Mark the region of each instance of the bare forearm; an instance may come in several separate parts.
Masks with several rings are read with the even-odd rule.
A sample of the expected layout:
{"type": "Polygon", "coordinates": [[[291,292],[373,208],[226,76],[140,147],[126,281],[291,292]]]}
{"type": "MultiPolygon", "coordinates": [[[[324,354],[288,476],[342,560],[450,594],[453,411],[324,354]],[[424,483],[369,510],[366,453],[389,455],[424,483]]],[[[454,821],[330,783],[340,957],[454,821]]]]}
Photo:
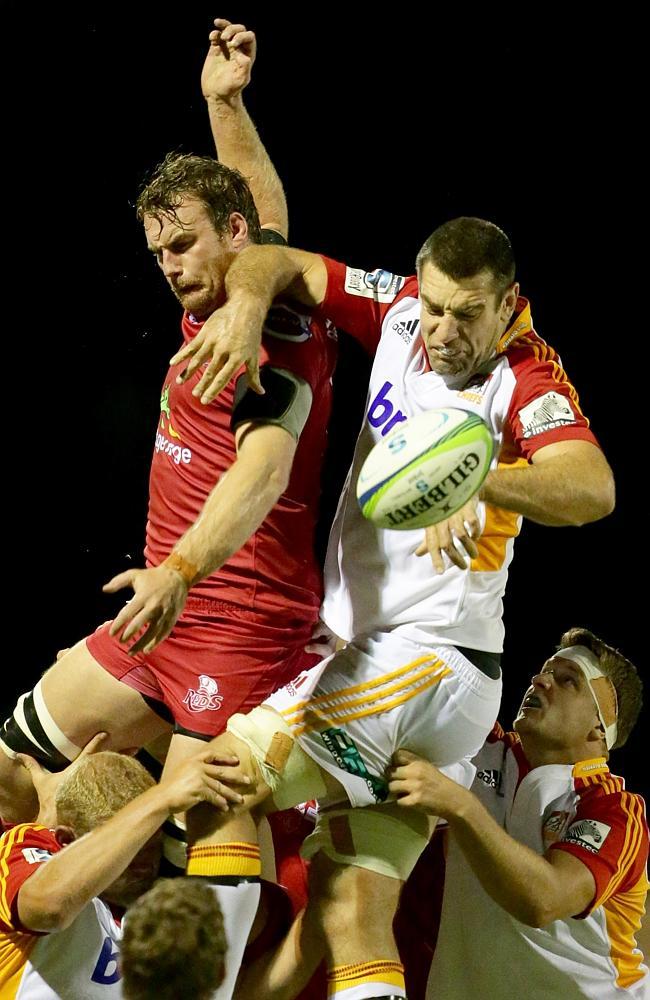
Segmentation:
{"type": "Polygon", "coordinates": [[[274,298],[285,291],[302,304],[317,306],[323,302],[327,288],[327,270],[320,256],[288,247],[272,246],[249,246],[236,255],[226,275],[225,284],[227,295],[237,302],[238,308],[258,313],[262,309],[262,322],[274,298]]]}
{"type": "Polygon", "coordinates": [[[196,580],[205,578],[223,565],[246,542],[262,523],[286,487],[286,475],[271,464],[253,467],[237,460],[212,491],[198,519],[175,546],[174,551],[198,570],[196,580]]]}
{"type": "Polygon", "coordinates": [[[288,215],[285,195],[281,181],[249,115],[240,94],[227,101],[220,98],[208,98],[207,102],[212,133],[220,161],[243,174],[249,184],[258,212],[262,226],[268,226],[279,232],[286,238],[288,234],[288,215]]]}
{"type": "Polygon", "coordinates": [[[542,926],[555,918],[559,908],[557,877],[548,861],[508,835],[496,822],[473,795],[469,791],[462,812],[448,819],[452,833],[481,885],[496,903],[517,919],[530,926],[542,926]]]}
{"type": "Polygon", "coordinates": [[[533,521],[550,526],[580,525],[599,519],[613,510],[614,498],[613,480],[607,464],[599,451],[594,446],[592,462],[583,457],[577,462],[573,456],[558,456],[543,463],[509,469],[498,469],[489,473],[481,492],[481,498],[492,505],[514,511],[533,521]]]}
{"type": "Polygon", "coordinates": [[[21,921],[32,930],[48,932],[68,927],[87,903],[102,892],[123,873],[135,856],[166,819],[169,809],[164,793],[158,785],[137,798],[108,821],[55,855],[32,876],[19,891],[18,906],[21,921]]]}

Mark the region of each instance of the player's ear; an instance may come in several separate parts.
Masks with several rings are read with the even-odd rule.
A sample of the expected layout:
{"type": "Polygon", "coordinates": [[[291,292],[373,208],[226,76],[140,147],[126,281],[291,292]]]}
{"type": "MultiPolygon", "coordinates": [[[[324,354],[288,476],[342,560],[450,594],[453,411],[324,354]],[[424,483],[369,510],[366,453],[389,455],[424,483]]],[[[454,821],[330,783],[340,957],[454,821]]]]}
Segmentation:
{"type": "Polygon", "coordinates": [[[64,847],[76,840],[75,833],[71,827],[62,825],[58,825],[54,831],[55,838],[61,847],[64,847]]]}
{"type": "Polygon", "coordinates": [[[238,251],[247,243],[248,237],[248,226],[245,217],[237,212],[232,212],[229,218],[229,230],[232,241],[233,249],[238,251]]]}
{"type": "Polygon", "coordinates": [[[518,282],[514,282],[506,291],[501,302],[500,318],[503,322],[508,323],[512,316],[516,308],[520,287],[518,282]]]}

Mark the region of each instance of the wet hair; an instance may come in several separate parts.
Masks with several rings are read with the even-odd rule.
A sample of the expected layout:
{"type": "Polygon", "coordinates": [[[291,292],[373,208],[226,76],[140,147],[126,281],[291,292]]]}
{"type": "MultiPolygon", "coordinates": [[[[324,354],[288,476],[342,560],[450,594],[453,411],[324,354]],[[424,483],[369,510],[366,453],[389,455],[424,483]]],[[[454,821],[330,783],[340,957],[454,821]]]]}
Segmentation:
{"type": "Polygon", "coordinates": [[[561,638],[558,651],[573,645],[581,645],[590,650],[598,660],[600,669],[608,677],[615,687],[618,704],[617,729],[617,738],[612,750],[624,745],[638,719],[643,703],[643,686],[636,667],[619,651],[606,643],[586,628],[576,627],[565,632],[561,638]]]}
{"type": "Polygon", "coordinates": [[[133,757],[109,751],[104,751],[85,757],[79,758],[78,762],[63,779],[56,791],[55,802],[58,823],[72,828],[76,836],[80,837],[109,819],[139,795],[155,785],[155,781],[144,767],[133,757]]]}
{"type": "Polygon", "coordinates": [[[487,270],[493,277],[493,288],[497,301],[501,300],[507,289],[515,280],[515,261],[512,246],[508,237],[498,226],[486,220],[470,217],[460,217],[442,224],[427,239],[417,255],[416,270],[419,275],[424,264],[431,263],[444,274],[455,281],[473,277],[487,270]]]}
{"type": "Polygon", "coordinates": [[[224,979],[226,944],[222,913],[215,893],[207,884],[194,878],[175,878],[160,881],[128,910],[121,947],[122,987],[126,1000],[177,1000],[181,997],[191,997],[195,1000],[209,1000],[224,979]]]}
{"type": "Polygon", "coordinates": [[[164,218],[177,219],[177,211],[183,200],[189,197],[194,198],[203,204],[212,220],[216,232],[223,233],[227,231],[232,212],[240,213],[247,221],[249,241],[258,244],[261,240],[259,216],[250,190],[244,178],[240,173],[209,157],[171,152],[154,169],[141,189],[136,202],[136,217],[141,221],[147,216],[152,216],[160,222],[164,218]]]}

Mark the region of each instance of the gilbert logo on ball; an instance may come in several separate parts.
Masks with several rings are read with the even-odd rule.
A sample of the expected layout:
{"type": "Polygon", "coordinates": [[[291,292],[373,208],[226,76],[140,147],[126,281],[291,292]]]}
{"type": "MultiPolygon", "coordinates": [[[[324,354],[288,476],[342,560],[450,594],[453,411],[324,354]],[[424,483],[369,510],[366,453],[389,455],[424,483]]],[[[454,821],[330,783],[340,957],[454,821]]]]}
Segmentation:
{"type": "Polygon", "coordinates": [[[403,530],[420,528],[440,522],[460,509],[480,488],[489,470],[493,452],[493,439],[487,424],[476,414],[458,408],[441,408],[428,411],[399,424],[375,445],[363,464],[357,483],[357,498],[363,514],[378,527],[403,530]]]}

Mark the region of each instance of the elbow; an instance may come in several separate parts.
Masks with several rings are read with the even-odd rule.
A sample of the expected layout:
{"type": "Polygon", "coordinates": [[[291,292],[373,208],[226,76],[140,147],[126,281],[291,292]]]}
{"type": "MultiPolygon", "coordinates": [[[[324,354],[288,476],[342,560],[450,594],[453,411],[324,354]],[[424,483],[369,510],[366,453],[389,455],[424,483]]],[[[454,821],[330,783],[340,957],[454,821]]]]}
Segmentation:
{"type": "Polygon", "coordinates": [[[559,526],[580,526],[600,520],[613,512],[616,500],[614,479],[609,469],[604,474],[589,480],[583,474],[580,482],[580,470],[575,470],[572,476],[572,483],[577,484],[571,492],[567,494],[565,503],[558,497],[559,502],[556,507],[555,515],[557,519],[555,523],[559,526]]]}
{"type": "Polygon", "coordinates": [[[557,902],[548,898],[529,899],[521,900],[516,913],[514,910],[510,912],[516,919],[527,926],[540,929],[547,926],[560,917],[558,909],[557,902]]]}
{"type": "Polygon", "coordinates": [[[612,475],[601,491],[600,501],[601,503],[601,511],[599,516],[602,518],[609,515],[614,511],[616,503],[616,498],[615,483],[612,475]]]}
{"type": "Polygon", "coordinates": [[[528,926],[540,929],[547,927],[555,921],[564,919],[581,910],[582,904],[574,898],[569,898],[564,882],[560,884],[550,879],[545,886],[536,883],[534,897],[528,892],[518,902],[518,912],[511,910],[511,914],[522,923],[528,926]]]}
{"type": "Polygon", "coordinates": [[[53,933],[64,930],[70,925],[76,914],[70,914],[70,907],[64,905],[60,898],[48,898],[47,893],[33,901],[19,899],[19,917],[24,926],[35,932],[46,933],[53,933]]]}
{"type": "Polygon", "coordinates": [[[266,471],[266,482],[269,495],[275,502],[288,488],[291,476],[292,462],[281,462],[273,465],[269,465],[266,471]]]}
{"type": "Polygon", "coordinates": [[[548,926],[557,918],[554,913],[550,908],[542,906],[532,906],[526,908],[523,914],[519,915],[518,919],[527,926],[534,928],[541,929],[548,926]]]}
{"type": "Polygon", "coordinates": [[[610,477],[609,481],[603,483],[598,489],[591,492],[581,507],[580,516],[574,523],[580,525],[595,522],[611,514],[614,510],[616,501],[614,480],[610,477]]]}

